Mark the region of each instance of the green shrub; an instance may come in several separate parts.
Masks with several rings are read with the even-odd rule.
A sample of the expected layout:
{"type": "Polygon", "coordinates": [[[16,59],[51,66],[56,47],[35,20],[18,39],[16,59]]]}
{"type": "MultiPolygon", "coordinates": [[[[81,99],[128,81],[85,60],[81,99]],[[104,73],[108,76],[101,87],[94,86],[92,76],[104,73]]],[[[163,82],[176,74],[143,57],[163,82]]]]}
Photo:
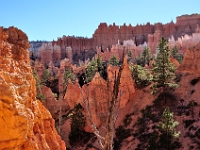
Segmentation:
{"type": "Polygon", "coordinates": [[[45,70],[42,76],[42,80],[41,84],[47,86],[49,86],[49,83],[50,73],[48,69],[45,69],[45,70]]]}
{"type": "Polygon", "coordinates": [[[42,86],[43,86],[38,76],[36,71],[33,69],[32,68],[32,72],[34,79],[35,77],[36,85],[36,98],[42,102],[44,102],[46,98],[44,94],[43,95],[41,89],[42,91],[42,86]]]}
{"type": "Polygon", "coordinates": [[[64,82],[67,86],[68,84],[68,80],[71,79],[71,80],[74,84],[75,80],[75,76],[72,72],[71,69],[66,69],[64,75],[64,82]]]}
{"type": "Polygon", "coordinates": [[[86,82],[90,82],[93,78],[96,72],[99,72],[100,76],[105,79],[107,79],[107,73],[106,66],[103,66],[102,61],[102,59],[100,55],[98,55],[97,59],[94,58],[87,64],[86,69],[86,82]]]}
{"type": "Polygon", "coordinates": [[[152,79],[152,75],[150,74],[149,70],[148,70],[145,68],[139,65],[131,65],[129,66],[132,77],[136,85],[137,88],[138,86],[138,88],[146,86],[150,84],[152,79]]]}
{"type": "Polygon", "coordinates": [[[119,65],[119,61],[115,55],[112,55],[108,63],[109,64],[113,65],[114,66],[118,66],[119,65]]]}

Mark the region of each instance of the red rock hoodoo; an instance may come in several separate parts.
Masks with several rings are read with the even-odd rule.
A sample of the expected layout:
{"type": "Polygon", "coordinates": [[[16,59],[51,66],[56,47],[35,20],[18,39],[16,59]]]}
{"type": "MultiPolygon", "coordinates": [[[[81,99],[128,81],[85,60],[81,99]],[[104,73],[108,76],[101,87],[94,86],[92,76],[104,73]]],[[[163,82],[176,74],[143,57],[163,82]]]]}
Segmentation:
{"type": "Polygon", "coordinates": [[[160,32],[162,36],[163,36],[169,39],[170,35],[174,35],[175,38],[180,37],[184,34],[193,35],[191,34],[196,32],[195,31],[197,27],[200,23],[200,19],[199,14],[194,14],[190,15],[185,15],[177,17],[176,23],[171,22],[166,24],[158,23],[157,23],[153,25],[149,23],[145,25],[135,25],[137,26],[128,25],[124,24],[123,26],[118,26],[113,23],[113,25],[109,25],[109,26],[105,23],[100,23],[100,24],[94,33],[91,39],[74,37],[70,37],[62,36],[64,37],[58,39],[55,43],[56,43],[65,47],[67,46],[71,46],[73,50],[84,50],[95,49],[97,45],[98,47],[102,46],[103,49],[110,47],[114,44],[114,45],[119,42],[123,42],[124,40],[135,39],[135,41],[136,45],[143,44],[145,41],[149,43],[149,39],[148,35],[151,35],[156,34],[157,36],[157,32],[160,32]]]}
{"type": "MultiPolygon", "coordinates": [[[[200,14],[193,14],[191,15],[183,15],[176,18],[176,23],[172,22],[166,24],[158,23],[152,24],[148,23],[145,25],[138,25],[134,26],[125,24],[121,26],[117,26],[114,22],[112,25],[108,25],[105,23],[101,23],[95,31],[91,38],[78,37],[72,36],[65,36],[49,43],[46,43],[39,48],[38,53],[34,52],[35,57],[39,58],[43,64],[47,64],[52,61],[56,65],[58,65],[60,61],[65,58],[69,58],[70,62],[75,62],[77,63],[80,58],[84,60],[88,58],[88,55],[86,58],[85,54],[94,55],[94,51],[98,53],[99,46],[102,51],[112,50],[113,45],[117,44],[125,47],[129,47],[125,41],[129,40],[133,40],[134,45],[131,50],[140,51],[140,45],[144,45],[146,43],[150,48],[153,54],[155,54],[156,47],[162,35],[163,36],[171,41],[170,46],[171,48],[175,45],[179,47],[179,50],[183,48],[188,47],[188,42],[191,43],[191,39],[193,39],[192,43],[197,43],[194,41],[200,41],[200,35],[196,33],[200,33],[200,14]]],[[[117,47],[115,50],[121,51],[121,49],[117,47]]],[[[190,45],[196,45],[192,44],[190,45]]]]}

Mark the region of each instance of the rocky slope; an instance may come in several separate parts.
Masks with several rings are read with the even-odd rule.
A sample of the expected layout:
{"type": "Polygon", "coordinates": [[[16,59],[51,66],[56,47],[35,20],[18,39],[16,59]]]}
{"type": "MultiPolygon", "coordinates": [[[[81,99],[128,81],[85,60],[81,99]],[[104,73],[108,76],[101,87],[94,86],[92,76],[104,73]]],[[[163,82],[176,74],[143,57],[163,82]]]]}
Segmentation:
{"type": "Polygon", "coordinates": [[[16,28],[12,27],[7,29],[0,27],[0,134],[0,149],[13,150],[55,150],[62,150],[66,149],[65,144],[57,133],[54,126],[54,121],[51,116],[47,109],[43,107],[41,103],[36,99],[36,94],[35,81],[32,75],[32,71],[30,65],[28,50],[29,45],[27,36],[20,30],[16,28]]]}
{"type": "MultiPolygon", "coordinates": [[[[177,77],[176,81],[179,86],[178,88],[170,92],[167,103],[167,106],[169,106],[171,111],[174,115],[174,120],[178,121],[179,125],[177,126],[176,131],[180,131],[180,138],[179,136],[180,147],[175,149],[183,150],[196,149],[200,148],[199,131],[200,133],[200,102],[199,98],[200,96],[199,92],[200,84],[200,76],[198,64],[199,60],[200,51],[200,43],[192,48],[186,50],[185,56],[183,61],[181,65],[177,65],[178,68],[176,72],[177,77]]],[[[155,101],[158,95],[151,95],[150,93],[151,91],[149,87],[146,87],[142,89],[136,89],[134,96],[134,101],[130,101],[125,108],[123,112],[121,111],[119,117],[123,120],[119,120],[119,124],[123,126],[123,130],[124,132],[128,131],[128,137],[122,133],[118,135],[118,139],[123,138],[121,145],[117,148],[130,150],[135,149],[157,149],[152,147],[153,142],[157,139],[154,131],[157,131],[158,122],[161,121],[162,110],[163,111],[165,107],[163,101],[155,101]],[[127,124],[127,120],[132,120],[127,124]],[[146,108],[149,106],[150,110],[146,108]]],[[[158,145],[160,143],[153,143],[158,145]]]]}

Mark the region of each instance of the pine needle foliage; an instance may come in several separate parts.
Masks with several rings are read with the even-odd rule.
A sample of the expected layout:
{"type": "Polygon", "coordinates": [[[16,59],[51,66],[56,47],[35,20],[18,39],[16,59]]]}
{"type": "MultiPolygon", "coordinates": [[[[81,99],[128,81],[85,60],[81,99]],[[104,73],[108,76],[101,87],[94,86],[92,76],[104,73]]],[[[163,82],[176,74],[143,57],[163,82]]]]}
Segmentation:
{"type": "Polygon", "coordinates": [[[147,63],[148,65],[152,57],[150,49],[148,46],[145,46],[142,53],[143,62],[143,66],[145,66],[147,63]]]}
{"type": "Polygon", "coordinates": [[[68,84],[68,80],[71,79],[71,80],[74,84],[75,80],[75,76],[71,70],[72,69],[66,69],[64,76],[64,82],[67,86],[68,84]]]}
{"type": "Polygon", "coordinates": [[[181,64],[183,60],[183,54],[178,53],[178,49],[177,46],[174,46],[174,48],[172,48],[171,53],[172,57],[174,58],[181,64]]]}
{"type": "MultiPolygon", "coordinates": [[[[158,89],[162,88],[163,91],[162,91],[165,96],[166,93],[169,88],[175,88],[179,86],[176,84],[175,84],[174,80],[176,76],[175,75],[175,69],[176,69],[173,63],[170,62],[170,55],[171,53],[168,44],[167,40],[163,37],[162,37],[159,42],[159,44],[157,48],[158,49],[158,53],[156,58],[152,65],[154,67],[152,68],[153,80],[154,84],[151,87],[152,91],[153,89],[152,94],[154,94],[156,93],[158,89]]],[[[166,100],[164,95],[164,99],[166,105],[166,100]]]]}
{"type": "Polygon", "coordinates": [[[75,145],[78,142],[82,140],[80,139],[83,139],[85,135],[84,127],[86,122],[86,119],[84,115],[83,114],[84,109],[80,104],[76,104],[69,114],[68,113],[68,118],[71,118],[71,130],[69,134],[69,141],[71,145],[75,145]]]}
{"type": "Polygon", "coordinates": [[[114,66],[118,66],[119,65],[119,61],[115,55],[112,55],[108,63],[114,66]]]}
{"type": "Polygon", "coordinates": [[[180,134],[180,132],[175,132],[175,128],[179,123],[176,121],[174,121],[173,115],[172,111],[171,113],[169,107],[166,107],[164,111],[163,112],[162,116],[162,120],[159,124],[159,126],[162,132],[167,133],[165,134],[172,135],[174,137],[178,137],[180,134]]]}
{"type": "Polygon", "coordinates": [[[42,102],[44,102],[45,98],[46,98],[44,94],[42,94],[42,88],[43,84],[42,86],[40,79],[37,74],[36,70],[32,69],[32,73],[34,78],[35,78],[36,84],[36,98],[40,100],[42,102]]]}
{"type": "Polygon", "coordinates": [[[144,67],[147,63],[149,66],[149,63],[152,58],[152,56],[150,48],[147,46],[145,46],[141,54],[138,55],[135,59],[137,64],[143,66],[144,67]]]}
{"type": "Polygon", "coordinates": [[[42,84],[46,86],[48,86],[49,82],[48,84],[50,76],[51,75],[49,70],[47,69],[46,68],[42,76],[42,84]]]}
{"type": "Polygon", "coordinates": [[[136,85],[136,87],[141,88],[139,87],[143,87],[145,86],[150,84],[148,83],[150,83],[152,79],[152,75],[150,74],[149,70],[148,70],[145,68],[139,65],[131,65],[129,66],[131,73],[132,77],[136,85]]]}
{"type": "Polygon", "coordinates": [[[88,64],[86,68],[86,73],[87,79],[86,77],[86,82],[90,82],[93,78],[96,72],[100,72],[98,73],[104,78],[105,75],[106,77],[105,73],[106,74],[104,66],[102,64],[102,59],[100,55],[99,54],[97,58],[93,58],[88,64]]]}
{"type": "Polygon", "coordinates": [[[158,125],[161,133],[160,137],[159,142],[160,147],[164,148],[168,150],[173,150],[179,148],[180,148],[180,143],[178,142],[178,138],[180,134],[180,131],[176,132],[175,133],[175,128],[179,123],[176,121],[174,121],[173,114],[170,110],[169,107],[166,107],[164,111],[163,110],[162,118],[161,122],[158,125]]]}

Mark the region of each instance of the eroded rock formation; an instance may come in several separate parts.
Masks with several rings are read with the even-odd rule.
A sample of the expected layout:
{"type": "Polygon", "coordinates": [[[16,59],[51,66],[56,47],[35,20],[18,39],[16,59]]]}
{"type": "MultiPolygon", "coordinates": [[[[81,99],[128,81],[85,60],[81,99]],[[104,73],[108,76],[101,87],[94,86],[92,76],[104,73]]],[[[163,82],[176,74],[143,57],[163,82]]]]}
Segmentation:
{"type": "Polygon", "coordinates": [[[12,27],[6,29],[1,27],[0,30],[0,134],[0,149],[13,150],[62,150],[66,149],[64,143],[58,135],[55,129],[54,125],[54,121],[49,113],[36,98],[36,93],[35,80],[32,75],[32,71],[30,65],[28,50],[29,45],[27,36],[20,30],[16,28],[12,27]]]}
{"type": "MultiPolygon", "coordinates": [[[[82,88],[82,94],[80,88],[77,81],[74,85],[71,81],[68,85],[66,93],[64,98],[67,102],[71,110],[72,109],[73,109],[75,105],[79,103],[84,107],[85,107],[85,103],[84,100],[86,99],[89,103],[90,110],[92,117],[92,119],[98,127],[103,123],[105,123],[108,111],[108,106],[109,96],[111,96],[112,92],[112,88],[114,83],[114,79],[115,73],[118,74],[119,68],[119,67],[110,65],[108,68],[108,77],[109,83],[102,78],[99,74],[100,73],[96,73],[92,80],[88,85],[84,85],[82,88]]],[[[126,58],[124,61],[124,67],[122,73],[119,89],[120,91],[119,96],[118,96],[120,100],[120,109],[124,108],[128,102],[128,101],[132,100],[134,92],[135,92],[134,83],[131,76],[129,68],[127,62],[126,58]],[[121,97],[120,93],[122,93],[121,97]]],[[[91,132],[91,126],[88,120],[86,125],[85,130],[91,132]]],[[[88,116],[88,113],[86,109],[85,110],[85,115],[88,116]]]]}
{"type": "Polygon", "coordinates": [[[185,53],[183,61],[181,65],[178,70],[179,71],[190,72],[188,73],[193,74],[200,75],[200,65],[199,67],[200,59],[200,42],[199,44],[192,48],[188,48],[185,53]]]}
{"type": "Polygon", "coordinates": [[[140,46],[146,42],[151,49],[152,53],[155,54],[155,50],[162,35],[163,36],[168,39],[170,38],[172,43],[171,46],[177,46],[181,49],[188,46],[188,42],[191,43],[189,46],[194,44],[200,40],[199,35],[195,34],[200,32],[200,19],[199,14],[193,14],[191,15],[183,15],[176,18],[176,24],[172,21],[166,24],[158,23],[152,24],[148,23],[144,25],[138,25],[134,26],[125,24],[121,26],[117,26],[114,22],[113,25],[108,25],[105,23],[101,23],[95,31],[91,38],[87,38],[71,36],[64,36],[58,39],[47,44],[47,43],[43,44],[39,50],[34,52],[34,56],[40,59],[43,64],[47,64],[52,61],[56,65],[58,65],[61,59],[68,58],[70,62],[77,63],[80,59],[84,61],[89,58],[92,58],[98,50],[100,48],[101,51],[105,51],[109,50],[108,54],[113,46],[114,45],[119,44],[128,47],[123,42],[130,39],[134,41],[134,47],[131,48],[138,53],[138,47],[140,50],[140,46]],[[188,35],[189,37],[193,36],[195,39],[195,41],[188,40],[188,35]]]}

